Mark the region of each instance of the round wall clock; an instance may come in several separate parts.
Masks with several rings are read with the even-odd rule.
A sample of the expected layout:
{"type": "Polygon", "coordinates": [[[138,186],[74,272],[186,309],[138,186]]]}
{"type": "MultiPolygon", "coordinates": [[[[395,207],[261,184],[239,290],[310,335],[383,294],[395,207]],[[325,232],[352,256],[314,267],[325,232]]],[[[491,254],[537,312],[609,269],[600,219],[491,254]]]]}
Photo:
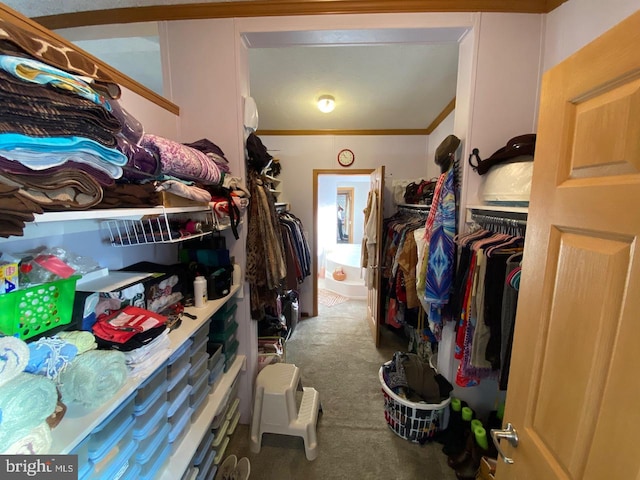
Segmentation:
{"type": "Polygon", "coordinates": [[[337,158],[340,165],[344,167],[348,167],[348,166],[352,165],[355,159],[354,153],[349,149],[342,149],[338,154],[337,158]]]}

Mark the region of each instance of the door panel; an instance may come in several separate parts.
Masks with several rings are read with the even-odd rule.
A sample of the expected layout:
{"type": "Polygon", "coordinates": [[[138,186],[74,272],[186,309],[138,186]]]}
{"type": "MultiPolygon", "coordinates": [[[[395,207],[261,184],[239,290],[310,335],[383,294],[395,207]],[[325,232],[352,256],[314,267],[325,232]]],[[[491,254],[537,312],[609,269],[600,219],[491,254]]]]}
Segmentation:
{"type": "MultiPolygon", "coordinates": [[[[368,264],[367,271],[368,279],[367,306],[367,320],[376,348],[380,343],[381,309],[381,272],[380,268],[382,255],[382,248],[384,192],[384,166],[380,166],[373,171],[370,176],[370,204],[373,203],[370,210],[374,223],[375,235],[375,239],[370,239],[366,241],[374,240],[374,248],[367,249],[371,252],[374,252],[374,258],[368,258],[368,264]]],[[[369,230],[366,226],[364,230],[369,230]]]]}
{"type": "Polygon", "coordinates": [[[518,447],[500,444],[514,464],[498,463],[497,479],[573,479],[640,478],[640,462],[636,438],[640,423],[640,384],[637,380],[640,359],[636,353],[640,329],[640,261],[637,245],[640,226],[640,13],[635,14],[544,75],[533,179],[506,410],[504,421],[514,425],[519,437],[518,447]]]}

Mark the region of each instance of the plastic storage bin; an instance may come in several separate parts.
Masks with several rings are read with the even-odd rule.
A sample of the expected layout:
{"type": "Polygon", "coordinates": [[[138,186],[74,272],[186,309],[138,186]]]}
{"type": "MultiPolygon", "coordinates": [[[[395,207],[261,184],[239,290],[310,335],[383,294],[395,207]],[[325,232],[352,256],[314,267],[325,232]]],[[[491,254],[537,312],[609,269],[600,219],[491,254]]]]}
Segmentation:
{"type": "Polygon", "coordinates": [[[165,424],[166,426],[167,413],[169,406],[165,401],[158,410],[149,411],[155,413],[143,424],[136,423],[133,433],[133,437],[139,442],[139,450],[146,450],[146,445],[165,424]]]}
{"type": "Polygon", "coordinates": [[[205,324],[198,329],[191,338],[192,344],[190,351],[192,355],[199,351],[203,348],[203,342],[205,345],[209,335],[209,322],[205,322],[205,324]]]}
{"type": "Polygon", "coordinates": [[[119,439],[126,433],[123,429],[124,426],[132,426],[134,420],[133,416],[134,410],[134,396],[131,396],[125,400],[99,425],[91,432],[88,442],[88,457],[92,460],[101,456],[99,452],[103,452],[106,446],[117,443],[119,439]]]}
{"type": "Polygon", "coordinates": [[[192,389],[191,385],[186,385],[182,391],[170,405],[169,409],[167,413],[168,419],[170,424],[174,425],[178,422],[185,410],[189,408],[189,396],[192,389]]]}
{"type": "Polygon", "coordinates": [[[156,478],[161,470],[163,470],[166,463],[168,463],[171,453],[171,446],[167,445],[154,459],[148,462],[141,466],[139,480],[152,480],[156,478]]]}
{"type": "Polygon", "coordinates": [[[209,339],[214,342],[219,343],[223,345],[223,351],[229,348],[233,343],[236,339],[236,333],[238,328],[238,324],[234,319],[230,324],[225,330],[219,333],[210,333],[209,339]]]}
{"type": "Polygon", "coordinates": [[[168,409],[167,395],[168,397],[167,386],[166,382],[160,385],[153,395],[147,398],[144,404],[138,406],[134,409],[134,413],[136,424],[135,428],[138,429],[144,428],[152,418],[154,418],[158,411],[166,404],[168,409]]]}
{"type": "Polygon", "coordinates": [[[132,417],[125,422],[119,425],[119,428],[112,432],[112,436],[99,445],[99,449],[89,450],[89,460],[94,468],[94,475],[101,475],[106,471],[111,469],[114,460],[120,451],[133,441],[133,429],[134,421],[132,417]]]}
{"type": "Polygon", "coordinates": [[[130,467],[134,464],[133,457],[138,444],[135,440],[131,440],[128,444],[124,445],[117,455],[112,459],[101,469],[97,469],[95,466],[88,478],[91,480],[113,480],[122,478],[130,467]]]}
{"type": "Polygon", "coordinates": [[[168,402],[172,404],[174,403],[177,397],[181,395],[186,386],[189,386],[189,377],[188,373],[191,365],[187,364],[181,373],[174,378],[173,382],[169,383],[167,387],[168,391],[167,398],[168,402]]]}
{"type": "MultiPolygon", "coordinates": [[[[90,435],[88,435],[72,450],[71,450],[70,454],[77,455],[78,459],[79,478],[82,478],[82,475],[80,471],[85,466],[89,466],[89,455],[88,457],[90,435]]],[[[85,476],[89,473],[87,471],[83,473],[85,476]]]]}
{"type": "Polygon", "coordinates": [[[210,469],[214,464],[214,460],[217,453],[212,449],[207,455],[203,463],[199,467],[199,473],[195,480],[201,480],[206,479],[208,473],[210,469]]]}
{"type": "Polygon", "coordinates": [[[168,437],[168,441],[172,446],[172,451],[175,452],[175,451],[185,436],[189,429],[192,412],[191,408],[189,406],[181,415],[177,422],[173,425],[169,433],[168,437]]]}
{"type": "Polygon", "coordinates": [[[415,443],[423,443],[432,438],[440,431],[446,429],[448,421],[448,406],[451,401],[450,397],[438,404],[431,404],[411,402],[398,396],[385,384],[383,373],[384,366],[379,369],[379,380],[381,384],[384,398],[385,419],[390,429],[400,437],[415,443]]]}
{"type": "Polygon", "coordinates": [[[209,356],[208,365],[209,370],[212,371],[215,366],[222,355],[222,345],[211,342],[207,343],[207,352],[209,356]]]}
{"type": "Polygon", "coordinates": [[[235,359],[237,355],[237,351],[240,343],[236,340],[230,348],[224,352],[225,360],[225,364],[224,371],[225,373],[229,370],[235,359]]]}
{"type": "Polygon", "coordinates": [[[209,375],[209,383],[212,387],[212,391],[215,391],[224,373],[225,362],[226,360],[224,356],[221,356],[218,361],[217,365],[214,366],[209,375]]]}
{"type": "Polygon", "coordinates": [[[189,373],[189,384],[193,385],[194,384],[199,382],[201,378],[208,375],[208,371],[207,369],[208,365],[208,361],[209,355],[205,352],[200,352],[191,357],[191,369],[189,373]]]}
{"type": "Polygon", "coordinates": [[[167,381],[167,364],[165,363],[160,367],[141,384],[136,393],[135,404],[135,410],[139,411],[144,409],[149,397],[155,395],[160,389],[167,388],[162,386],[165,385],[167,381]]]}
{"type": "Polygon", "coordinates": [[[192,343],[192,339],[188,339],[170,356],[168,360],[167,371],[167,379],[170,383],[178,373],[181,373],[185,365],[189,364],[190,360],[190,348],[192,343]]]}
{"type": "Polygon", "coordinates": [[[168,443],[168,436],[171,429],[170,425],[165,423],[157,434],[150,436],[140,443],[135,456],[136,462],[143,467],[150,462],[153,463],[155,456],[163,450],[168,443]]]}
{"type": "Polygon", "coordinates": [[[72,318],[76,282],[81,276],[74,275],[68,278],[18,290],[0,295],[0,333],[9,336],[16,336],[25,340],[45,332],[59,326],[69,324],[72,318]]]}
{"type": "Polygon", "coordinates": [[[210,330],[211,334],[219,334],[224,332],[233,322],[235,318],[235,313],[237,309],[237,304],[234,302],[228,302],[224,306],[229,305],[229,308],[220,310],[212,317],[210,330]]]}
{"type": "Polygon", "coordinates": [[[197,448],[193,458],[192,463],[194,466],[198,466],[202,463],[208,452],[212,449],[212,445],[214,438],[213,431],[209,428],[207,433],[197,448]]]}

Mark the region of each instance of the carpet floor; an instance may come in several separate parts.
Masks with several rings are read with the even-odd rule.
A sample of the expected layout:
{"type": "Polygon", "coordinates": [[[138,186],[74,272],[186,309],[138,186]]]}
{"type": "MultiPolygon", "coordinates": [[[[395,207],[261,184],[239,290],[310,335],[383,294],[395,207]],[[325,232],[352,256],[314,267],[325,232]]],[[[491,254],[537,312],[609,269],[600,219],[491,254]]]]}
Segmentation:
{"type": "Polygon", "coordinates": [[[406,351],[407,340],[384,328],[380,349],[374,347],[366,321],[366,301],[351,300],[333,307],[319,306],[319,316],[301,320],[287,343],[287,362],[300,366],[303,385],[316,388],[319,392],[323,411],[318,420],[317,431],[319,455],[313,462],[306,460],[302,438],[271,434],[263,434],[261,452],[257,454],[250,452],[248,425],[239,425],[225,453],[249,457],[251,464],[250,480],[347,480],[455,480],[454,471],[447,466],[447,458],[441,451],[441,445],[435,442],[423,445],[415,444],[401,438],[389,429],[384,418],[384,404],[378,374],[381,365],[392,358],[394,351],[406,351]]]}

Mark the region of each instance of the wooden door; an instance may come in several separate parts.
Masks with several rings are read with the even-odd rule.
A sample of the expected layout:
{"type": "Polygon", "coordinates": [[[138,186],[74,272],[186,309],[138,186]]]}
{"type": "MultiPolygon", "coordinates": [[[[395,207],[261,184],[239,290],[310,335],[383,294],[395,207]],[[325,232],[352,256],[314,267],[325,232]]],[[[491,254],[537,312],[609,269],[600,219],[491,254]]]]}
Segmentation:
{"type": "Polygon", "coordinates": [[[520,441],[515,448],[502,439],[501,446],[515,462],[511,465],[498,461],[497,479],[639,479],[640,388],[638,343],[640,339],[640,254],[637,249],[640,230],[640,13],[636,13],[545,74],[543,82],[533,182],[505,419],[515,427],[520,441]]]}
{"type": "MultiPolygon", "coordinates": [[[[368,258],[368,266],[367,270],[368,280],[367,303],[367,319],[375,345],[379,347],[380,339],[381,311],[381,272],[380,268],[382,253],[382,232],[384,197],[384,176],[385,166],[380,166],[373,171],[370,175],[370,195],[369,199],[370,212],[368,217],[373,223],[375,234],[375,238],[369,238],[366,242],[374,242],[373,248],[369,248],[369,255],[373,254],[373,258],[368,258]]],[[[365,233],[367,236],[368,227],[370,222],[368,220],[365,227],[365,233]]]]}

